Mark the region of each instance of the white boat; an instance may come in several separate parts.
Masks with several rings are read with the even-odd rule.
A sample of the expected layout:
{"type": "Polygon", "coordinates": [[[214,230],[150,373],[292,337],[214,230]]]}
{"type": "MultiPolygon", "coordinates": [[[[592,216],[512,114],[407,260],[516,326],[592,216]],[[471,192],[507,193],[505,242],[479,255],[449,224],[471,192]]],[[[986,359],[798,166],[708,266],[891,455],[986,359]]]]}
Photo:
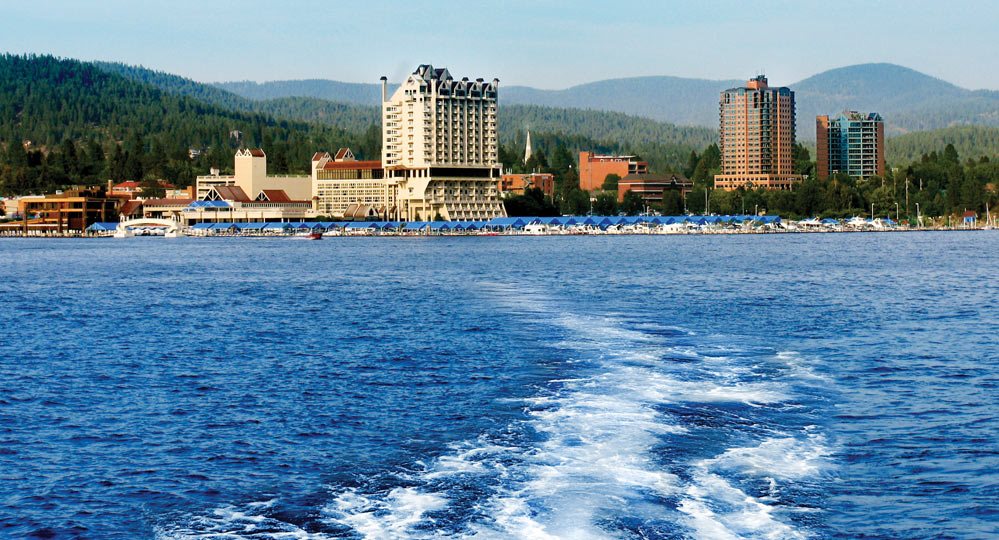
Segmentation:
{"type": "Polygon", "coordinates": [[[539,223],[532,223],[524,226],[524,233],[528,235],[544,235],[548,233],[548,228],[546,225],[539,223]]]}

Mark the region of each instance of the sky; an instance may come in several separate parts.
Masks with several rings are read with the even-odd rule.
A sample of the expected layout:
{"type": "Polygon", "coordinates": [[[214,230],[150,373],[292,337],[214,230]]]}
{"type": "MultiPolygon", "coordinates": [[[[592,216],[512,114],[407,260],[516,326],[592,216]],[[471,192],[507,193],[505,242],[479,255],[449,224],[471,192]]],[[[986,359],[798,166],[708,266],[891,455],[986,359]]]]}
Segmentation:
{"type": "Polygon", "coordinates": [[[604,0],[380,1],[344,2],[340,1],[176,0],[152,2],[141,0],[0,0],[0,52],[51,54],[75,59],[117,61],[173,73],[201,81],[319,79],[376,83],[382,74],[397,82],[423,62],[447,68],[457,77],[500,79],[502,84],[558,89],[596,80],[649,75],[665,75],[710,79],[745,79],[763,71],[774,84],[788,85],[828,69],[870,62],[888,62],[902,65],[970,89],[999,89],[999,0],[698,0],[682,1],[604,0]]]}

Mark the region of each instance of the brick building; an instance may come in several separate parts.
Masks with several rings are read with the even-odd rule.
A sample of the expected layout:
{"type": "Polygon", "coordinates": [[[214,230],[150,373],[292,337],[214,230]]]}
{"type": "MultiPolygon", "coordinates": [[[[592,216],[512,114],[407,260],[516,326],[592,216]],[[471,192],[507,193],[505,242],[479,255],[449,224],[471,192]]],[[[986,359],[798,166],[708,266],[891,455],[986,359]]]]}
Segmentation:
{"type": "Polygon", "coordinates": [[[659,206],[663,200],[664,192],[673,191],[679,192],[682,201],[692,189],[694,183],[682,175],[673,173],[664,175],[652,174],[639,174],[629,175],[621,179],[618,184],[618,201],[623,202],[625,194],[629,191],[639,194],[647,206],[659,206]]]}
{"type": "Polygon", "coordinates": [[[589,151],[579,153],[579,188],[586,191],[600,190],[607,176],[614,173],[621,178],[631,175],[648,174],[648,163],[644,161],[638,161],[635,156],[597,155],[589,151]]]}
{"type": "Polygon", "coordinates": [[[746,86],[723,91],[720,96],[720,143],[722,174],[715,176],[715,188],[733,191],[741,187],[789,190],[801,180],[801,176],[794,174],[795,118],[795,94],[787,87],[769,87],[766,77],[761,75],[747,82],[746,86]]]}
{"type": "Polygon", "coordinates": [[[503,194],[523,195],[527,188],[535,188],[540,189],[547,197],[554,197],[554,175],[549,173],[529,173],[525,174],[503,174],[498,187],[503,194]]]}

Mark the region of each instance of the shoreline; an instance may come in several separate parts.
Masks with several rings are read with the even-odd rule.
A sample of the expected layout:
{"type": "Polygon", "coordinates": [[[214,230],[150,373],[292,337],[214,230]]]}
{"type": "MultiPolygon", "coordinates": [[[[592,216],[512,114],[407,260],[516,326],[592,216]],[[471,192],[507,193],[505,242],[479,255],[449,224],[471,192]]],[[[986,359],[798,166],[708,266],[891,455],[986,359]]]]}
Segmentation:
{"type": "MultiPolygon", "coordinates": [[[[741,235],[791,235],[881,233],[946,232],[967,232],[997,230],[991,227],[950,228],[946,227],[899,228],[880,229],[810,230],[748,230],[730,229],[667,231],[563,231],[537,232],[511,231],[481,232],[426,232],[372,231],[368,229],[361,229],[357,232],[346,233],[342,232],[321,234],[323,239],[334,238],[354,238],[387,237],[396,238],[479,237],[569,237],[592,236],[596,237],[615,236],[698,236],[703,235],[718,236],[741,235]]],[[[74,233],[0,234],[0,239],[99,239],[114,238],[113,233],[74,233]]],[[[196,234],[187,229],[182,237],[195,238],[259,238],[292,239],[305,240],[306,236],[299,234],[244,234],[238,233],[196,234]]],[[[128,238],[163,238],[163,234],[137,234],[128,238]]]]}

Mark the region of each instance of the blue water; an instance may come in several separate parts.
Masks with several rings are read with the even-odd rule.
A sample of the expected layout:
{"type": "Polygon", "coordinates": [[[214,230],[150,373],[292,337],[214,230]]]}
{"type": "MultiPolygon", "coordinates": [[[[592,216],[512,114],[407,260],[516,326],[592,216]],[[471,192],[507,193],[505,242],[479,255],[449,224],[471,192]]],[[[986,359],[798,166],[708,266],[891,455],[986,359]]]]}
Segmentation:
{"type": "Polygon", "coordinates": [[[314,242],[274,239],[0,240],[0,538],[569,538],[994,538],[999,536],[999,283],[996,279],[999,233],[985,231],[953,233],[611,237],[335,238],[314,242]]]}

